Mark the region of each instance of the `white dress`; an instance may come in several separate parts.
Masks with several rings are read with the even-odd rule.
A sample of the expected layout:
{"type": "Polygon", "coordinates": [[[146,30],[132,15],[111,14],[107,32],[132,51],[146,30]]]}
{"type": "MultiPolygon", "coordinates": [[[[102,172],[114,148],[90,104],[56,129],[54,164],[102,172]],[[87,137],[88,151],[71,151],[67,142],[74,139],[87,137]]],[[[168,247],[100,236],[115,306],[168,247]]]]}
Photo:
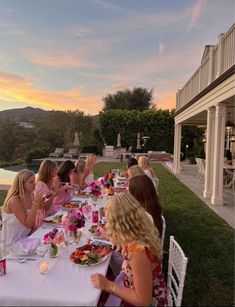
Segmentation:
{"type": "Polygon", "coordinates": [[[84,179],[85,184],[89,185],[89,182],[90,184],[93,180],[94,182],[94,173],[89,173],[85,179],[85,181],[84,179]]]}
{"type": "Polygon", "coordinates": [[[6,232],[6,245],[7,247],[11,245],[23,237],[28,236],[31,231],[31,229],[27,228],[23,225],[20,222],[16,217],[14,213],[7,213],[3,212],[2,215],[2,219],[4,223],[4,221],[7,222],[3,224],[3,232],[6,232]]]}
{"type": "Polygon", "coordinates": [[[158,189],[159,179],[157,177],[153,177],[151,173],[148,169],[145,169],[144,171],[147,176],[151,178],[149,179],[152,179],[154,186],[156,189],[157,190],[158,189]]]}

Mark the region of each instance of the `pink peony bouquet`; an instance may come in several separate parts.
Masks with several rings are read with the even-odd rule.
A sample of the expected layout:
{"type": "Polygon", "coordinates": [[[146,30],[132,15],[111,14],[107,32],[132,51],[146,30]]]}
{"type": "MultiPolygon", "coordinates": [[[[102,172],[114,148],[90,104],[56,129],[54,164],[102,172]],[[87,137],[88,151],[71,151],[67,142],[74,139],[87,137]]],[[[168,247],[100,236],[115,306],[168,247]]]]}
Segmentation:
{"type": "Polygon", "coordinates": [[[99,197],[101,194],[101,189],[102,185],[101,184],[98,180],[96,180],[92,181],[89,185],[89,190],[90,194],[96,197],[99,197]]]}
{"type": "Polygon", "coordinates": [[[76,209],[69,211],[67,214],[62,217],[62,226],[65,231],[77,232],[77,229],[82,228],[85,224],[85,218],[81,211],[79,209],[76,209]]]}
{"type": "Polygon", "coordinates": [[[58,230],[59,229],[55,228],[49,232],[45,234],[43,238],[44,244],[53,244],[58,245],[65,241],[64,240],[63,232],[58,231],[58,230]]]}

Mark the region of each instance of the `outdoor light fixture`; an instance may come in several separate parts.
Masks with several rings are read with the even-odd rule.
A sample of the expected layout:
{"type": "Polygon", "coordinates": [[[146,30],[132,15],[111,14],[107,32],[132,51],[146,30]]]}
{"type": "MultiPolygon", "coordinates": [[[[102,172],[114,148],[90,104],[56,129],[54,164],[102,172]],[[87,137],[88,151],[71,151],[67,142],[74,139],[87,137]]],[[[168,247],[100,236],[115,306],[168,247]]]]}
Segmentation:
{"type": "Polygon", "coordinates": [[[235,135],[231,135],[230,138],[230,142],[235,142],[235,135]]]}
{"type": "Polygon", "coordinates": [[[202,139],[202,143],[206,143],[206,138],[204,136],[202,139]]]}

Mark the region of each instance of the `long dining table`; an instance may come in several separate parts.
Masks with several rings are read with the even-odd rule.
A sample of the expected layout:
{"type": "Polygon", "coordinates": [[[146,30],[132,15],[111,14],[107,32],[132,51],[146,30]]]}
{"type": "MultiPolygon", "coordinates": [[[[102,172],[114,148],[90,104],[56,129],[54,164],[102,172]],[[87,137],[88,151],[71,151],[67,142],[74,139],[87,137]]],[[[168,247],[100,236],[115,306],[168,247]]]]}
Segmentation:
{"type": "MultiPolygon", "coordinates": [[[[101,292],[100,290],[93,288],[90,279],[91,274],[96,273],[106,274],[111,256],[111,252],[104,261],[92,266],[81,266],[72,262],[69,257],[70,253],[76,249],[76,247],[81,246],[87,243],[87,239],[92,235],[88,230],[92,223],[90,220],[87,220],[80,239],[78,243],[70,245],[61,250],[56,258],[51,258],[46,254],[45,259],[49,265],[48,273],[44,275],[40,274],[39,269],[39,263],[42,258],[35,254],[31,256],[26,256],[27,259],[33,258],[35,260],[26,260],[23,264],[17,261],[7,260],[7,273],[0,277],[0,306],[45,306],[97,306],[101,292]]],[[[42,239],[45,233],[53,229],[53,225],[44,224],[30,236],[32,237],[42,239]]],[[[102,198],[98,202],[97,208],[103,206],[106,198],[102,198]]],[[[63,215],[67,212],[63,210],[63,215]]]]}

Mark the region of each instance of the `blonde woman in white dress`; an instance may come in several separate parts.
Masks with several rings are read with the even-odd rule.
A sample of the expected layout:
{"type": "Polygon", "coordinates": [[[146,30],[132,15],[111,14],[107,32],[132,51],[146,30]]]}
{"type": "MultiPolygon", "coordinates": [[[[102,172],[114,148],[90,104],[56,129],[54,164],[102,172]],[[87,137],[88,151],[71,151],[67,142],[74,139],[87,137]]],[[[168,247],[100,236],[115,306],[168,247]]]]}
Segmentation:
{"type": "Polygon", "coordinates": [[[35,222],[38,209],[43,208],[43,198],[44,192],[39,192],[33,196],[33,192],[35,188],[35,176],[30,170],[24,169],[17,173],[12,185],[8,192],[2,208],[2,220],[7,223],[2,224],[7,227],[6,236],[6,246],[9,246],[16,242],[21,238],[29,235],[35,228],[35,222]]]}
{"type": "Polygon", "coordinates": [[[158,188],[159,180],[156,176],[155,171],[151,168],[148,157],[144,156],[140,156],[138,162],[139,166],[144,170],[145,174],[151,178],[156,189],[158,188]]]}
{"type": "Polygon", "coordinates": [[[88,154],[86,158],[85,174],[84,179],[85,184],[88,185],[94,180],[94,173],[93,169],[96,163],[96,155],[94,154],[88,154]]]}

